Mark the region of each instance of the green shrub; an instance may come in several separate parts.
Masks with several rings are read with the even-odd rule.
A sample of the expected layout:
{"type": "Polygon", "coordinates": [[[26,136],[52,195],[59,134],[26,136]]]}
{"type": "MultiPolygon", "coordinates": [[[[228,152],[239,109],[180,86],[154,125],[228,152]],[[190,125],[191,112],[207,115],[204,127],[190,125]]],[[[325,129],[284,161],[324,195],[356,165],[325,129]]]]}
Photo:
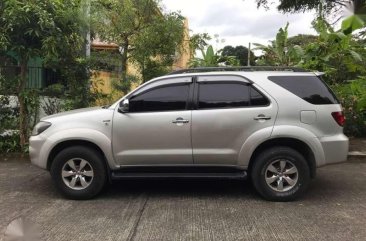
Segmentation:
{"type": "Polygon", "coordinates": [[[10,105],[10,97],[8,96],[0,96],[0,134],[5,130],[13,130],[18,128],[18,121],[19,111],[17,107],[15,108],[10,105]]]}
{"type": "Polygon", "coordinates": [[[362,136],[366,136],[366,78],[359,78],[361,79],[354,80],[346,84],[342,84],[334,85],[333,88],[336,92],[342,104],[346,118],[345,133],[350,136],[358,137],[362,136]]]}
{"type": "Polygon", "coordinates": [[[17,152],[21,152],[21,146],[20,148],[19,140],[20,138],[18,133],[5,133],[1,134],[0,135],[0,153],[6,153],[17,152]]]}

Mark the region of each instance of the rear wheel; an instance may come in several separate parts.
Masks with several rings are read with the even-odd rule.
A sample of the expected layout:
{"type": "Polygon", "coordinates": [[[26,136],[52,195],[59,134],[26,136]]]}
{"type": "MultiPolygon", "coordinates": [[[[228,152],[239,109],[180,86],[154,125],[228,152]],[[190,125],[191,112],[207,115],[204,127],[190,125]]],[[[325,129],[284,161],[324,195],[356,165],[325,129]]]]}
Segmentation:
{"type": "Polygon", "coordinates": [[[99,152],[87,147],[81,146],[76,146],[74,147],[70,147],[63,150],[55,157],[50,169],[51,175],[56,186],[65,197],[72,199],[88,199],[93,197],[99,193],[103,188],[107,180],[106,169],[102,157],[99,152]]]}
{"type": "Polygon", "coordinates": [[[294,149],[286,147],[274,147],[264,151],[255,158],[251,173],[251,178],[255,188],[262,197],[268,200],[275,201],[290,201],[296,199],[306,190],[310,180],[310,172],[309,167],[304,157],[294,149]]]}

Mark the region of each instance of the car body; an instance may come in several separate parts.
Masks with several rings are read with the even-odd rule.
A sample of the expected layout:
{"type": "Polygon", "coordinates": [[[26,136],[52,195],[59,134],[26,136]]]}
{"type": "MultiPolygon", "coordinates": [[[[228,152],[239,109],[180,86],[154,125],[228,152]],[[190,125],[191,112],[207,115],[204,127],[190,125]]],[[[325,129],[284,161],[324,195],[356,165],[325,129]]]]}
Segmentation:
{"type": "MultiPolygon", "coordinates": [[[[315,176],[316,168],[326,165],[346,161],[348,151],[348,139],[343,133],[344,119],[341,106],[331,90],[326,86],[317,73],[302,71],[246,71],[220,71],[214,69],[208,72],[197,71],[173,74],[154,79],[142,85],[110,106],[89,108],[61,113],[43,118],[34,131],[34,135],[30,139],[30,155],[32,163],[44,169],[52,170],[53,161],[66,149],[77,146],[89,149],[98,155],[97,159],[104,163],[106,176],[112,179],[127,177],[161,177],[188,176],[199,177],[242,176],[249,173],[259,193],[264,197],[271,200],[289,200],[295,198],[302,193],[310,178],[315,176]],[[301,190],[297,192],[286,180],[285,172],[295,166],[298,172],[290,174],[296,182],[302,181],[299,168],[306,164],[304,184],[298,183],[301,190]],[[265,181],[270,182],[273,175],[274,184],[269,184],[262,190],[265,185],[258,182],[256,175],[262,175],[265,181]],[[269,163],[272,155],[277,155],[276,159],[269,163]],[[296,165],[296,159],[301,159],[300,164],[296,165]],[[271,172],[272,165],[278,169],[271,172]],[[276,190],[276,182],[281,188],[276,190]],[[287,154],[292,157],[286,160],[287,154]],[[258,172],[254,176],[253,169],[258,172]]],[[[68,185],[68,180],[57,183],[62,192],[72,198],[86,198],[96,195],[80,195],[68,185]]],[[[63,170],[54,170],[53,178],[66,179],[58,174],[66,170],[72,175],[77,172],[67,165],[66,156],[59,166],[63,170]]],[[[72,159],[70,152],[67,156],[72,159]]]]}

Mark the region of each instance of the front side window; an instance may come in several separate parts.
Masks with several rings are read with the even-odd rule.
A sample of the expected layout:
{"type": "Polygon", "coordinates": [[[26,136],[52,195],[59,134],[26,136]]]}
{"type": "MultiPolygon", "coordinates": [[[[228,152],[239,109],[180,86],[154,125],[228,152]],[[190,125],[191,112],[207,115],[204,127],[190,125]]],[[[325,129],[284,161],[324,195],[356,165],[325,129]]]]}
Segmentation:
{"type": "Polygon", "coordinates": [[[129,99],[129,112],[143,112],[162,111],[166,111],[185,110],[186,108],[189,92],[189,84],[176,84],[172,85],[157,87],[142,93],[129,99]]]}
{"type": "Polygon", "coordinates": [[[205,83],[199,83],[199,97],[198,106],[200,109],[215,108],[233,108],[253,106],[264,106],[269,104],[269,100],[265,97],[255,89],[252,86],[240,83],[218,83],[209,82],[205,83]]]}

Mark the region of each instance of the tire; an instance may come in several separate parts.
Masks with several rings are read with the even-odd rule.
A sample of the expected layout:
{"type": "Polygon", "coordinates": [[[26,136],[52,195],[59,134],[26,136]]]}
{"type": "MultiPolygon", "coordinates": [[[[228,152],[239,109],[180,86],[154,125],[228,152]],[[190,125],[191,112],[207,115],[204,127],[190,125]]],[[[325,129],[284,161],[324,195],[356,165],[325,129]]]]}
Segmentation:
{"type": "Polygon", "coordinates": [[[302,195],[306,190],[310,182],[310,169],[304,157],[300,153],[293,149],[288,147],[272,147],[259,154],[255,159],[251,171],[251,180],[257,192],[265,199],[271,201],[291,201],[296,199],[302,195]]]}
{"type": "Polygon", "coordinates": [[[55,185],[62,195],[69,199],[80,200],[90,199],[101,192],[107,181],[107,171],[102,157],[99,152],[84,146],[72,146],[74,147],[69,147],[59,152],[54,159],[50,169],[51,176],[55,185]]]}

